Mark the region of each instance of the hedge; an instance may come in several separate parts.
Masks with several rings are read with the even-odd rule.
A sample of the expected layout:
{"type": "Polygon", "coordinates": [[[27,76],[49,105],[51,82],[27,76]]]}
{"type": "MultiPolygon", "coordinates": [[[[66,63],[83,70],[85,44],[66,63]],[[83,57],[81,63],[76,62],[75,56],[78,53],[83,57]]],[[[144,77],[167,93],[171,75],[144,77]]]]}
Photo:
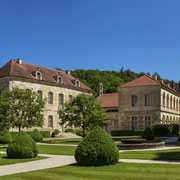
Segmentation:
{"type": "Polygon", "coordinates": [[[71,128],[67,128],[66,130],[65,128],[65,132],[66,132],[69,133],[67,132],[74,133],[75,133],[75,130],[71,128]]]}
{"type": "Polygon", "coordinates": [[[114,136],[131,136],[142,135],[144,132],[144,130],[138,130],[134,131],[130,130],[113,130],[115,131],[111,131],[111,135],[114,136]]]}
{"type": "Polygon", "coordinates": [[[179,129],[179,125],[177,124],[158,124],[151,126],[151,127],[153,131],[155,136],[165,136],[178,135],[179,129]]]}
{"type": "Polygon", "coordinates": [[[56,135],[60,134],[61,131],[58,129],[56,129],[52,132],[51,137],[55,137],[56,135]]]}

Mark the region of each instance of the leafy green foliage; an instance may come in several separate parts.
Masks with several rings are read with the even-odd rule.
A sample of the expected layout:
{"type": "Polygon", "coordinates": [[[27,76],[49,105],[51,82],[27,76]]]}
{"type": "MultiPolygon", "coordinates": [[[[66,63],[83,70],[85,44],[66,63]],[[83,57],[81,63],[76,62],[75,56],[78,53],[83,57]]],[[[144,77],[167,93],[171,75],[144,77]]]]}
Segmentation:
{"type": "Polygon", "coordinates": [[[32,158],[36,157],[38,154],[38,149],[36,144],[32,138],[26,133],[22,131],[20,131],[16,137],[12,139],[14,140],[9,144],[6,152],[8,157],[11,158],[20,158],[18,159],[32,158]]]}
{"type": "Polygon", "coordinates": [[[8,143],[12,142],[12,137],[8,130],[6,129],[5,129],[1,132],[0,137],[0,144],[10,144],[8,143]]]}
{"type": "Polygon", "coordinates": [[[69,133],[67,132],[74,133],[75,133],[75,130],[71,128],[67,128],[66,130],[65,128],[65,132],[66,132],[69,133]]]}
{"type": "Polygon", "coordinates": [[[112,132],[111,130],[111,135],[114,136],[131,136],[142,135],[144,132],[144,130],[138,130],[134,131],[130,130],[113,130],[112,132]]]}
{"type": "Polygon", "coordinates": [[[142,137],[143,139],[152,140],[154,139],[154,134],[151,128],[149,127],[147,127],[142,135],[142,137]]]}
{"type": "Polygon", "coordinates": [[[111,138],[110,135],[105,132],[105,130],[97,126],[97,127],[94,128],[87,137],[85,137],[83,141],[81,141],[77,148],[75,152],[75,158],[78,164],[78,165],[85,166],[94,166],[109,165],[117,163],[119,159],[119,149],[111,138]]]}
{"type": "Polygon", "coordinates": [[[179,129],[179,125],[175,124],[157,124],[151,127],[153,131],[155,136],[167,136],[174,135],[178,135],[179,129]]]}
{"type": "Polygon", "coordinates": [[[83,137],[85,137],[85,130],[89,130],[98,125],[100,126],[106,123],[105,122],[106,116],[104,110],[101,105],[93,96],[85,94],[79,94],[78,96],[74,97],[72,101],[66,103],[65,105],[65,109],[59,111],[60,118],[62,121],[61,125],[62,124],[66,124],[68,126],[72,127],[72,125],[79,128],[79,127],[83,129],[83,137]]]}
{"type": "Polygon", "coordinates": [[[32,137],[34,141],[39,141],[43,140],[43,136],[42,135],[39,131],[38,129],[35,129],[31,132],[27,132],[27,134],[28,134],[32,137]]]}
{"type": "Polygon", "coordinates": [[[40,99],[37,94],[38,93],[33,92],[30,90],[18,89],[20,88],[15,88],[11,91],[4,91],[0,97],[0,126],[8,127],[11,128],[9,127],[15,128],[13,127],[19,128],[19,132],[22,128],[41,127],[42,127],[43,121],[43,110],[45,103],[45,101],[40,99]]]}
{"type": "Polygon", "coordinates": [[[54,137],[60,133],[60,130],[58,129],[56,129],[52,132],[51,137],[54,137]]]}
{"type": "MultiPolygon", "coordinates": [[[[75,130],[75,134],[79,136],[83,137],[83,129],[81,128],[79,128],[75,130]]],[[[85,138],[89,133],[89,131],[85,129],[84,136],[85,138]]]]}
{"type": "Polygon", "coordinates": [[[50,135],[50,131],[40,131],[40,132],[43,137],[43,138],[47,138],[52,137],[50,135]]]}

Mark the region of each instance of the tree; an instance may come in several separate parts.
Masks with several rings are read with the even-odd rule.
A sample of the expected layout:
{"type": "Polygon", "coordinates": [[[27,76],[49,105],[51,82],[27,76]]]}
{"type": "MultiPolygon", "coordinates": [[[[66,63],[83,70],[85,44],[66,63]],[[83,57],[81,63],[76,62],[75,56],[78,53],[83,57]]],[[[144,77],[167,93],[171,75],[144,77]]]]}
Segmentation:
{"type": "Polygon", "coordinates": [[[41,127],[42,127],[44,118],[42,113],[45,104],[45,100],[43,100],[39,97],[38,97],[37,93],[30,90],[18,89],[20,88],[15,88],[11,91],[7,90],[3,92],[0,98],[0,125],[4,127],[13,128],[15,127],[19,129],[19,132],[22,128],[41,127]]]}
{"type": "Polygon", "coordinates": [[[83,137],[85,137],[85,130],[90,130],[94,127],[98,125],[101,126],[106,123],[105,118],[106,120],[106,114],[105,116],[104,110],[101,105],[93,96],[85,94],[81,94],[73,98],[73,100],[65,104],[65,109],[59,111],[60,118],[62,121],[61,123],[62,125],[66,123],[66,126],[68,126],[72,127],[73,124],[75,127],[79,127],[83,129],[83,137]]]}

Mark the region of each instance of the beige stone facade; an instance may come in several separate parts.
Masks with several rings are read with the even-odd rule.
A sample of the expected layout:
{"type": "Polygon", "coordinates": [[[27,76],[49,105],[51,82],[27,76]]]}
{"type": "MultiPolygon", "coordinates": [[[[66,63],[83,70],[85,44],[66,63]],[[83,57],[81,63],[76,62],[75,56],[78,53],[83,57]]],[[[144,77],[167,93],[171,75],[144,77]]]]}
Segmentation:
{"type": "Polygon", "coordinates": [[[59,71],[42,67],[40,68],[30,64],[25,63],[19,64],[15,61],[10,61],[9,63],[0,69],[0,93],[5,89],[11,90],[16,87],[24,89],[30,89],[35,92],[41,92],[42,98],[47,100],[44,110],[44,123],[42,128],[39,129],[44,130],[48,130],[53,131],[54,129],[58,129],[62,131],[65,129],[59,125],[60,119],[58,114],[58,110],[62,108],[65,102],[67,102],[71,99],[79,94],[83,93],[92,95],[93,91],[78,80],[76,79],[68,72],[59,71]],[[14,70],[12,69],[13,65],[17,71],[19,67],[19,73],[23,72],[22,73],[22,77],[16,76],[14,75],[16,72],[12,75],[5,74],[6,70],[11,73],[14,70]],[[37,73],[40,73],[41,78],[37,79],[37,73]],[[56,78],[61,75],[61,80],[56,78]],[[24,70],[29,70],[29,74],[24,70]],[[24,78],[25,74],[29,77],[24,78]],[[34,69],[32,71],[32,65],[34,69]],[[11,63],[8,67],[7,65],[11,63]],[[7,70],[8,68],[12,70],[7,70]]]}

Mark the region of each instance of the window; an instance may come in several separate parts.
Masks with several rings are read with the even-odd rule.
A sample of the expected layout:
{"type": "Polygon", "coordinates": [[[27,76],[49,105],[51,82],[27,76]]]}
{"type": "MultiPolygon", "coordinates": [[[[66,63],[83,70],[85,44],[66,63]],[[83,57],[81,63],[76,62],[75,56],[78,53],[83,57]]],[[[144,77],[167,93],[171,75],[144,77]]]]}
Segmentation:
{"type": "Polygon", "coordinates": [[[57,76],[57,81],[59,84],[63,84],[63,80],[62,76],[57,76]]]}
{"type": "Polygon", "coordinates": [[[69,95],[69,101],[72,101],[72,95],[69,95]]]}
{"type": "Polygon", "coordinates": [[[48,126],[49,128],[53,128],[53,116],[49,116],[48,119],[48,126]]]}
{"type": "Polygon", "coordinates": [[[145,128],[146,128],[150,126],[150,120],[151,120],[150,116],[145,116],[145,128]]]}
{"type": "Polygon", "coordinates": [[[79,87],[80,87],[80,81],[78,80],[76,80],[76,86],[79,87]]]}
{"type": "Polygon", "coordinates": [[[49,92],[48,97],[48,104],[53,104],[53,93],[51,92],[49,92]]]}
{"type": "Polygon", "coordinates": [[[138,117],[134,116],[132,118],[132,130],[137,130],[137,118],[138,117]]]}
{"type": "Polygon", "coordinates": [[[137,105],[137,96],[132,96],[131,99],[132,107],[136,107],[137,105]]]}
{"type": "Polygon", "coordinates": [[[145,106],[150,106],[150,95],[145,95],[145,106]]]}
{"type": "Polygon", "coordinates": [[[37,72],[36,77],[37,75],[37,80],[41,80],[41,73],[39,72],[37,72]]]}
{"type": "Polygon", "coordinates": [[[59,94],[59,110],[62,110],[64,105],[64,95],[63,94],[59,94]]]}
{"type": "Polygon", "coordinates": [[[42,101],[42,91],[39,90],[38,92],[38,96],[42,101]]]}

